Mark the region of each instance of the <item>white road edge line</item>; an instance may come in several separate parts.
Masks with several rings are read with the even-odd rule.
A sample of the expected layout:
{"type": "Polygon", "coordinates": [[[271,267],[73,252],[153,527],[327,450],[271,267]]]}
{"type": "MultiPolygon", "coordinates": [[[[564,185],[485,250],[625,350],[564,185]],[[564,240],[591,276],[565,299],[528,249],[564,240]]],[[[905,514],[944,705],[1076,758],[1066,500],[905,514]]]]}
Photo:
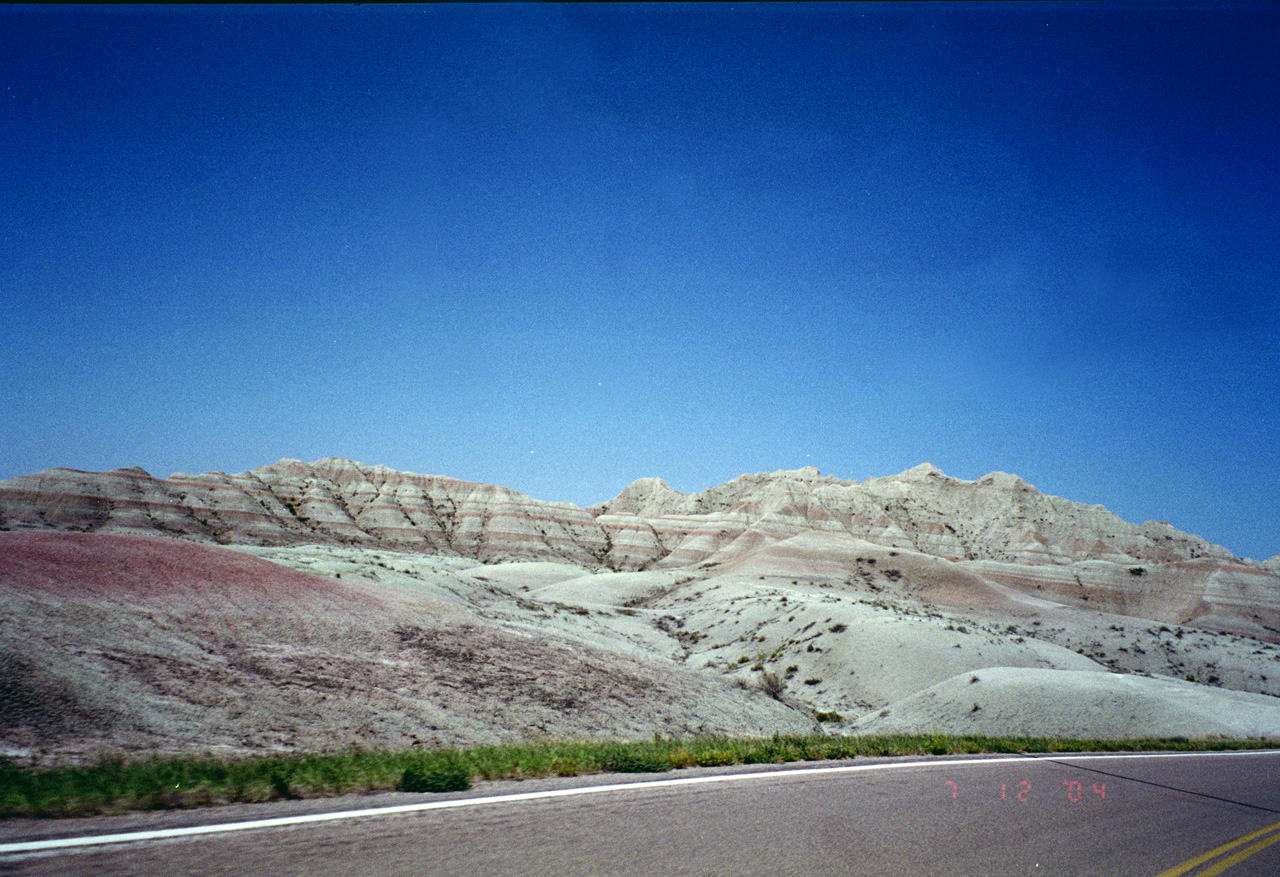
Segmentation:
{"type": "Polygon", "coordinates": [[[48,851],[95,845],[107,845],[336,821],[587,795],[611,792],[698,785],[779,777],[795,777],[916,768],[957,767],[1043,760],[1129,759],[1207,756],[1277,754],[1280,750],[1234,750],[1221,752],[1061,754],[1053,753],[999,757],[900,762],[767,771],[656,780],[428,802],[423,803],[167,829],[0,844],[0,855],[48,851]]]}

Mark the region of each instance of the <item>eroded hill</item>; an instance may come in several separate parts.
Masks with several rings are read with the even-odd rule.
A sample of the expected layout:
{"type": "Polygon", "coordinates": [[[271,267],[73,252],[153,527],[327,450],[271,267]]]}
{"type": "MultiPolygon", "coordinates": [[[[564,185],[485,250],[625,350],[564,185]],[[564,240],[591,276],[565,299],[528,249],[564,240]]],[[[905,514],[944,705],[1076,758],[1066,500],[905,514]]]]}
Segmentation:
{"type": "Polygon", "coordinates": [[[610,501],[584,510],[571,504],[546,502],[504,488],[397,471],[337,458],[310,463],[288,460],[240,474],[175,475],[161,481],[136,468],[97,474],[59,468],[0,482],[0,528],[166,535],[230,545],[332,544],[426,552],[487,562],[552,559],[595,569],[619,571],[725,565],[768,544],[804,533],[850,536],[883,547],[931,555],[985,580],[1086,608],[1280,641],[1280,561],[1252,562],[1162,522],[1127,523],[1105,509],[1043,494],[1018,477],[996,472],[971,482],[950,478],[926,463],[898,475],[858,482],[820,475],[814,468],[744,476],[697,494],[681,494],[658,479],[639,480],[610,501]]]}
{"type": "Polygon", "coordinates": [[[680,494],[655,479],[635,483],[611,502],[585,510],[490,487],[331,460],[308,465],[289,461],[238,475],[177,476],[161,481],[134,469],[100,475],[57,469],[0,484],[0,670],[0,744],[12,755],[60,760],[102,752],[251,751],[498,742],[536,737],[886,730],[1067,735],[1280,736],[1280,649],[1275,645],[1280,575],[1162,524],[1129,525],[1102,509],[1045,496],[1012,475],[957,482],[927,465],[890,478],[848,483],[807,470],[746,476],[695,496],[680,494]]]}

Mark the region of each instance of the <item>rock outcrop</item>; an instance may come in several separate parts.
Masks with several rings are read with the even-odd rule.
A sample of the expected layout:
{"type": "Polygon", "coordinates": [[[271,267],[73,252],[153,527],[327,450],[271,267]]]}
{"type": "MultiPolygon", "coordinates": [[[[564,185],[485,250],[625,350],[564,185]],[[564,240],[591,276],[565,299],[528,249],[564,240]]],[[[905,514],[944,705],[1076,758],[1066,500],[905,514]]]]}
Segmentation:
{"type": "Polygon", "coordinates": [[[61,468],[0,482],[0,528],[164,535],[230,545],[339,544],[461,556],[481,561],[554,560],[618,571],[679,568],[729,563],[771,544],[804,533],[851,536],[880,547],[934,556],[991,582],[1087,608],[1280,640],[1280,571],[1276,559],[1261,563],[1239,559],[1228,550],[1161,522],[1127,523],[1104,508],[1046,495],[1017,476],[996,472],[972,481],[952,479],[927,462],[897,475],[856,482],[823,475],[813,468],[746,475],[696,494],[681,494],[656,477],[637,481],[610,501],[586,508],[542,501],[508,489],[329,458],[310,464],[290,459],[239,474],[174,475],[162,481],[137,468],[96,474],[61,468]]]}
{"type": "Polygon", "coordinates": [[[605,536],[590,514],[571,504],[542,502],[512,490],[441,477],[417,475],[333,458],[310,464],[292,459],[234,475],[217,472],[198,475],[178,473],[162,481],[137,468],[96,474],[60,468],[0,482],[0,527],[12,530],[32,528],[87,532],[160,534],[230,545],[345,544],[406,549],[468,557],[483,561],[564,556],[577,561],[603,563],[608,549],[605,536]]]}

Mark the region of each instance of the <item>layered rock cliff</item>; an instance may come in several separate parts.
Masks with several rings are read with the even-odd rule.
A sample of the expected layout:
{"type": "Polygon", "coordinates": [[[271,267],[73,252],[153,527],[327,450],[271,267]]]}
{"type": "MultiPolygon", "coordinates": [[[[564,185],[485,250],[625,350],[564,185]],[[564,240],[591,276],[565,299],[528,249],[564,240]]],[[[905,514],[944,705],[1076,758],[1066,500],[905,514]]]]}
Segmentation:
{"type": "Polygon", "coordinates": [[[300,543],[345,544],[418,550],[492,561],[523,557],[564,556],[579,562],[605,564],[608,543],[590,513],[570,504],[543,502],[505,488],[409,473],[332,458],[311,463],[288,459],[233,476],[219,472],[196,475],[178,473],[162,481],[137,468],[96,474],[61,468],[0,482],[0,527],[9,529],[44,528],[74,531],[163,534],[225,544],[287,545],[300,543]]]}
{"type": "Polygon", "coordinates": [[[1017,476],[996,472],[973,481],[953,479],[927,463],[897,475],[857,482],[821,475],[815,468],[745,475],[697,494],[681,494],[656,477],[637,481],[610,501],[588,508],[542,501],[505,488],[398,471],[332,458],[309,463],[290,459],[239,474],[174,475],[162,481],[137,468],[96,474],[61,468],[0,482],[0,528],[160,534],[223,544],[280,545],[312,543],[391,548],[467,557],[486,562],[555,559],[601,569],[630,570],[724,564],[802,533],[849,535],[886,548],[938,557],[992,582],[1071,604],[1179,623],[1189,623],[1272,639],[1280,638],[1280,575],[1274,562],[1255,563],[1162,522],[1128,523],[1103,508],[1043,494],[1017,476]]]}

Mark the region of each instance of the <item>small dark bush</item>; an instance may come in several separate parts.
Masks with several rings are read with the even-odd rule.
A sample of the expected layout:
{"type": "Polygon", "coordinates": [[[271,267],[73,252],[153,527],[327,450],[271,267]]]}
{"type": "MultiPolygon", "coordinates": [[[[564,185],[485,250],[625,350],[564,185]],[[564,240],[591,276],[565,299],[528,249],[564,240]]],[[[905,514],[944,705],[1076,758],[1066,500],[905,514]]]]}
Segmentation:
{"type": "Polygon", "coordinates": [[[299,797],[293,791],[290,784],[290,778],[284,770],[273,770],[268,777],[274,794],[278,797],[287,800],[295,800],[299,797]]]}
{"type": "Polygon", "coordinates": [[[471,787],[469,776],[465,771],[459,768],[435,768],[426,770],[412,767],[405,770],[399,785],[401,791],[420,793],[425,792],[440,793],[438,792],[465,791],[471,787]]]}
{"type": "Polygon", "coordinates": [[[945,738],[939,735],[929,735],[922,740],[921,745],[924,750],[930,754],[937,755],[949,754],[951,748],[949,741],[945,738]]]}

